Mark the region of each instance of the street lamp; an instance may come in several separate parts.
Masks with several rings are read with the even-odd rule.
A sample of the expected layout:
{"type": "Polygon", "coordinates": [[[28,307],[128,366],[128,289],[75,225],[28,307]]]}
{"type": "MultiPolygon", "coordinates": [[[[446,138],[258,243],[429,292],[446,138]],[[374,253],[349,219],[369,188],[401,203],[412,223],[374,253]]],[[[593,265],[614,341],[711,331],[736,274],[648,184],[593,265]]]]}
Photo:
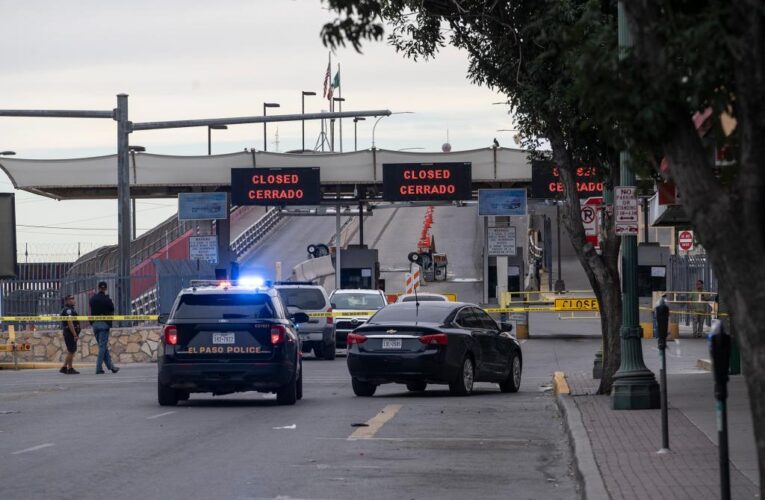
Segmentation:
{"type": "Polygon", "coordinates": [[[365,117],[354,117],[353,121],[354,123],[354,151],[357,151],[357,123],[360,121],[365,121],[365,117]]]}
{"type": "Polygon", "coordinates": [[[0,151],[0,155],[5,156],[11,156],[16,155],[16,152],[14,151],[2,151],[1,153],[0,151]]]}
{"type": "Polygon", "coordinates": [[[208,125],[208,156],[211,155],[211,131],[212,129],[219,130],[227,130],[227,125],[208,125]]]}
{"type": "MultiPolygon", "coordinates": [[[[372,148],[375,148],[375,133],[376,127],[380,120],[386,116],[387,115],[383,115],[383,116],[378,117],[373,127],[372,136],[372,148]]],[[[405,111],[403,112],[392,112],[391,115],[396,114],[414,114],[414,112],[409,111],[405,111]]]]}
{"type": "MultiPolygon", "coordinates": [[[[343,152],[342,129],[342,118],[340,118],[339,121],[339,134],[340,138],[339,142],[340,148],[340,152],[343,152]]],[[[339,103],[339,112],[342,112],[342,104],[345,100],[345,98],[339,97],[333,97],[333,101],[339,103]]]]}
{"type": "MultiPolygon", "coordinates": [[[[131,193],[131,201],[132,211],[131,224],[132,240],[135,240],[137,236],[137,229],[136,214],[137,210],[135,197],[131,193]]],[[[131,156],[133,167],[133,181],[135,184],[136,176],[136,169],[135,152],[145,152],[146,148],[142,146],[136,145],[129,145],[128,148],[131,156]]]]}
{"type": "MultiPolygon", "coordinates": [[[[317,92],[307,91],[302,91],[301,96],[301,112],[304,116],[305,112],[305,96],[315,96],[317,92]]],[[[301,152],[305,150],[305,120],[302,120],[302,145],[301,152]]]]}
{"type": "MultiPolygon", "coordinates": [[[[263,124],[263,150],[267,152],[267,132],[266,130],[267,124],[265,121],[263,124]]],[[[263,102],[263,116],[266,117],[266,108],[277,108],[281,105],[277,103],[269,103],[263,102]]]]}

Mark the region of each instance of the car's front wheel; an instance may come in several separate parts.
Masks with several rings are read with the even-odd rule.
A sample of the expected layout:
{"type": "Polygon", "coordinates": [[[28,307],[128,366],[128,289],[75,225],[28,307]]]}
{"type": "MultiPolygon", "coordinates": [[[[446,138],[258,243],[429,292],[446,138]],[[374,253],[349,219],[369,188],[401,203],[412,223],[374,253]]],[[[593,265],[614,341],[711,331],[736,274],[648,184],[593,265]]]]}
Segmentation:
{"type": "Polygon", "coordinates": [[[470,356],[466,355],[463,361],[461,369],[454,379],[449,385],[450,391],[452,395],[461,396],[467,396],[472,392],[474,381],[474,373],[475,373],[473,360],[470,356]]]}
{"type": "Polygon", "coordinates": [[[158,381],[158,401],[159,405],[164,406],[176,406],[179,400],[179,396],[178,391],[166,385],[165,385],[158,381]]]}
{"type": "Polygon", "coordinates": [[[376,391],[377,386],[374,384],[368,382],[362,381],[354,377],[352,380],[352,387],[355,395],[362,397],[369,397],[373,396],[376,391]]]}
{"type": "Polygon", "coordinates": [[[505,393],[518,392],[521,384],[522,363],[517,353],[513,353],[511,356],[510,365],[510,372],[508,375],[507,379],[499,384],[501,392],[505,393]]]}

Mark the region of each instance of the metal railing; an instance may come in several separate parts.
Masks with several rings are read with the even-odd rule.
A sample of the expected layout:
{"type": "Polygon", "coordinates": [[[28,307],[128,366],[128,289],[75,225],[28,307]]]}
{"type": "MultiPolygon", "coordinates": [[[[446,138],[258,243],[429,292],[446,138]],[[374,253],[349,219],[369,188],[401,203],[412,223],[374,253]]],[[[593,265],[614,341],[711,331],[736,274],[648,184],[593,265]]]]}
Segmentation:
{"type": "Polygon", "coordinates": [[[241,256],[264,237],[281,219],[281,215],[278,209],[273,208],[268,211],[231,243],[232,250],[237,256],[241,256]]]}

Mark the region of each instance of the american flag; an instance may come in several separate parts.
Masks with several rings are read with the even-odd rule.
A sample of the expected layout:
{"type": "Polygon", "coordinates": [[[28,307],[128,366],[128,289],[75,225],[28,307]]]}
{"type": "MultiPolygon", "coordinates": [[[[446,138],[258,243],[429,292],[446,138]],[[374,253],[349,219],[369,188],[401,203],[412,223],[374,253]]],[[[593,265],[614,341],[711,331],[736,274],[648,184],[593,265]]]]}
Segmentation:
{"type": "Polygon", "coordinates": [[[324,85],[323,96],[329,100],[332,98],[333,90],[331,83],[331,62],[328,62],[326,73],[324,80],[324,85]]]}

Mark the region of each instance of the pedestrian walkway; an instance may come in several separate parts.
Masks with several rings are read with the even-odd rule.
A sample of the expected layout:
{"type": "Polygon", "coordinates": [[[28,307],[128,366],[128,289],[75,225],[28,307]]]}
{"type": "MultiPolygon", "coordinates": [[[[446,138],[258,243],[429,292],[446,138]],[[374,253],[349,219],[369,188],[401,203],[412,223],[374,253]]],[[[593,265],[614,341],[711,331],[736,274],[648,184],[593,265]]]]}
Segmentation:
{"type": "MultiPolygon", "coordinates": [[[[668,377],[669,395],[669,436],[671,453],[657,454],[661,446],[661,410],[611,410],[611,396],[596,395],[598,381],[583,373],[567,373],[570,395],[560,395],[576,451],[578,465],[587,491],[592,495],[605,490],[611,499],[720,499],[718,449],[717,451],[712,377],[710,373],[673,374],[668,377]],[[576,428],[585,430],[577,434],[576,428]]],[[[743,378],[735,375],[731,380],[729,406],[732,499],[759,498],[756,452],[754,446],[753,430],[743,378]]]]}

